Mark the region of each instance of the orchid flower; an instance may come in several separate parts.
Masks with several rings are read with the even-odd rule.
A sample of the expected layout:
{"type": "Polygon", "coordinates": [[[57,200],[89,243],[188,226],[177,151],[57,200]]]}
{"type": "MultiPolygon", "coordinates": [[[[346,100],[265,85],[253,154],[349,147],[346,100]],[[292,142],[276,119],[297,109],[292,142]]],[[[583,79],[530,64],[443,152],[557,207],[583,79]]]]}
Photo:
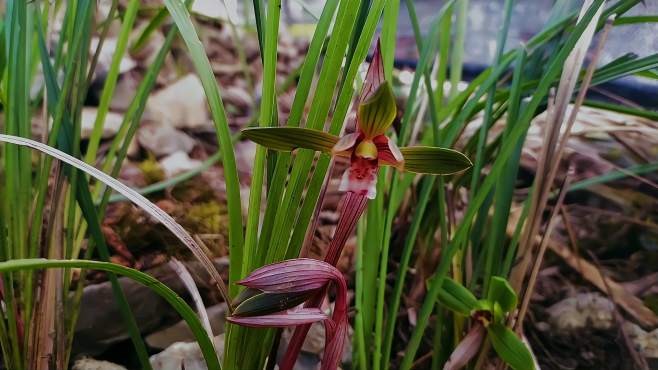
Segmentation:
{"type": "Polygon", "coordinates": [[[470,317],[473,323],[472,328],[457,346],[444,366],[444,370],[457,370],[465,367],[468,363],[479,351],[484,338],[488,338],[497,354],[514,370],[535,370],[533,357],[527,347],[505,323],[506,316],[514,312],[517,304],[517,295],[506,280],[500,277],[493,276],[490,285],[486,298],[478,300],[467,288],[451,279],[445,278],[439,296],[439,302],[447,308],[459,315],[470,317]]]}
{"type": "MultiPolygon", "coordinates": [[[[399,170],[425,174],[445,175],[463,171],[471,166],[471,161],[464,155],[454,150],[436,147],[416,146],[398,148],[394,140],[385,135],[397,115],[397,107],[390,83],[385,80],[380,46],[378,42],[364,81],[362,91],[357,103],[357,132],[338,137],[324,131],[294,127],[281,127],[249,128],[242,131],[245,137],[272,150],[287,151],[303,148],[328,153],[335,157],[346,157],[350,159],[350,166],[343,175],[339,190],[346,192],[342,203],[339,221],[324,260],[331,265],[336,265],[346,241],[352,233],[359,218],[365,209],[368,199],[373,199],[376,195],[376,184],[379,167],[383,165],[393,166],[399,170]]],[[[300,351],[305,338],[310,328],[310,324],[297,325],[280,366],[280,370],[291,370],[300,351]]],[[[323,292],[314,295],[306,302],[304,310],[319,307],[324,296],[323,292]]]]}
{"type": "Polygon", "coordinates": [[[326,338],[321,370],[331,370],[336,369],[341,358],[348,325],[347,312],[347,285],[341,272],[328,263],[314,259],[298,258],[264,266],[254,271],[246,278],[236,283],[247,287],[236,300],[236,306],[232,315],[226,319],[230,322],[239,325],[251,327],[287,327],[320,322],[324,322],[326,338]],[[336,298],[332,317],[327,316],[318,308],[300,308],[300,304],[310,297],[325,290],[330,283],[336,284],[336,298]]]}
{"type": "Polygon", "coordinates": [[[455,150],[425,146],[398,147],[394,141],[385,135],[398,113],[394,95],[390,83],[384,80],[383,65],[379,43],[378,43],[365,79],[357,110],[357,131],[340,137],[318,130],[294,127],[268,127],[248,128],[242,131],[243,135],[253,141],[274,150],[289,151],[299,148],[309,149],[331,154],[336,157],[350,157],[350,166],[343,175],[339,190],[367,196],[371,200],[376,196],[377,171],[381,165],[393,166],[402,171],[440,175],[452,174],[469,168],[472,164],[468,158],[455,150]]]}

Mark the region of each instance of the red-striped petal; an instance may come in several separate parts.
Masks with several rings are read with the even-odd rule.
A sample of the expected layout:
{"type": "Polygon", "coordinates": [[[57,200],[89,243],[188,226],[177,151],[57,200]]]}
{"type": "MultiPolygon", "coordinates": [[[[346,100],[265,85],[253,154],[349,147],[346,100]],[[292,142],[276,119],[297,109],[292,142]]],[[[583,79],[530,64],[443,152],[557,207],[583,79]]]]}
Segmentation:
{"type": "Polygon", "coordinates": [[[359,132],[352,133],[342,136],[332,149],[332,153],[335,155],[350,156],[352,151],[354,148],[358,140],[363,135],[359,132]]]}
{"type": "Polygon", "coordinates": [[[299,258],[271,264],[262,267],[255,270],[246,278],[237,282],[240,285],[270,293],[282,293],[305,292],[319,289],[331,282],[343,278],[341,273],[333,266],[323,261],[306,258],[299,258]]]}
{"type": "Polygon", "coordinates": [[[319,309],[315,308],[300,308],[302,309],[292,310],[260,316],[243,317],[237,316],[231,316],[227,317],[227,321],[238,325],[250,327],[287,327],[313,323],[329,319],[328,316],[319,309]]]}
{"type": "Polygon", "coordinates": [[[395,142],[384,135],[379,135],[373,139],[373,141],[377,147],[378,153],[378,157],[381,164],[389,165],[397,167],[403,166],[404,158],[398,147],[395,142]]]}
{"type": "Polygon", "coordinates": [[[359,102],[363,102],[370,98],[371,96],[385,80],[383,64],[381,54],[380,40],[378,38],[371,62],[368,69],[363,85],[361,94],[359,98],[359,102]]]}

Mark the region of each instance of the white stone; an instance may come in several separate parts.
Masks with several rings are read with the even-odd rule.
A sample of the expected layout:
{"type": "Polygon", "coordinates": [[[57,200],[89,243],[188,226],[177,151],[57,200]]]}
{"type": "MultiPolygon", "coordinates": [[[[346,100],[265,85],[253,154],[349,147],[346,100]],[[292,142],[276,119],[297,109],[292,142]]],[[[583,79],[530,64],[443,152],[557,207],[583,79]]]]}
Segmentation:
{"type": "Polygon", "coordinates": [[[160,161],[160,165],[164,172],[166,177],[169,178],[173,177],[181,173],[191,170],[200,166],[202,162],[198,160],[192,159],[188,156],[188,154],[182,151],[178,151],[164,158],[160,161]]]}
{"type": "Polygon", "coordinates": [[[189,74],[170,85],[154,93],[148,100],[145,109],[144,118],[159,124],[170,126],[177,128],[185,128],[192,129],[209,127],[209,117],[204,89],[199,78],[193,74],[189,74]]]}
{"type": "MultiPolygon", "coordinates": [[[[81,122],[81,138],[87,139],[91,136],[97,115],[98,111],[96,107],[85,107],[82,109],[81,122]]],[[[108,112],[105,117],[105,120],[103,125],[102,138],[106,138],[113,137],[118,132],[124,117],[120,114],[113,112],[108,112]]]]}
{"type": "Polygon", "coordinates": [[[165,156],[180,151],[188,153],[195,147],[195,140],[185,133],[168,126],[161,126],[153,124],[147,124],[140,127],[137,136],[140,145],[152,153],[157,157],[165,156]]]}
{"type": "Polygon", "coordinates": [[[82,358],[84,359],[77,360],[73,366],[72,370],[126,370],[126,368],[120,365],[105,361],[101,361],[89,358],[82,358]]]}

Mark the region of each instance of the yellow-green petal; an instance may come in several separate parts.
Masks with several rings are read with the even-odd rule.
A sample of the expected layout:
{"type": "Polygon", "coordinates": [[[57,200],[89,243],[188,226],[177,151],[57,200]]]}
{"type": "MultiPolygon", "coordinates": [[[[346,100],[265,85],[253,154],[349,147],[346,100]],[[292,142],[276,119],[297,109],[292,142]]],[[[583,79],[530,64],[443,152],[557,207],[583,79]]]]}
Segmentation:
{"type": "Polygon", "coordinates": [[[255,127],[242,130],[242,135],[252,141],[273,150],[282,151],[291,151],[298,148],[304,148],[327,153],[331,153],[333,147],[338,141],[338,137],[322,131],[304,128],[290,127],[255,127]]]}
{"type": "Polygon", "coordinates": [[[373,138],[378,135],[384,134],[391,125],[397,114],[397,109],[394,96],[389,82],[384,81],[370,97],[364,102],[359,105],[358,110],[358,120],[359,128],[363,131],[367,138],[373,138]]]}
{"type": "Polygon", "coordinates": [[[402,147],[400,150],[404,158],[404,166],[403,170],[416,173],[443,175],[453,174],[468,169],[473,165],[470,159],[460,152],[450,149],[436,147],[422,146],[414,146],[410,147],[402,147]]]}
{"type": "Polygon", "coordinates": [[[439,302],[447,308],[453,311],[461,314],[468,317],[476,307],[477,303],[477,299],[467,288],[460,284],[449,278],[445,278],[438,298],[439,302]]]}
{"type": "Polygon", "coordinates": [[[515,292],[509,283],[504,278],[497,276],[493,276],[491,279],[490,285],[488,293],[488,299],[499,304],[501,308],[505,313],[513,311],[516,307],[517,303],[517,296],[515,292]]]}

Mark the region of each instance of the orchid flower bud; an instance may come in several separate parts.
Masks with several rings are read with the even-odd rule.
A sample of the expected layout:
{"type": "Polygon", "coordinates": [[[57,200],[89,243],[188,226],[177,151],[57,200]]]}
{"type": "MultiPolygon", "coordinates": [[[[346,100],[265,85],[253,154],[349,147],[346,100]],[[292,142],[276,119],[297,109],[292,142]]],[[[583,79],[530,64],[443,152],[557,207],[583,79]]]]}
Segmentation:
{"type": "Polygon", "coordinates": [[[255,270],[246,278],[236,283],[248,288],[238,296],[234,312],[227,320],[234,324],[251,327],[285,327],[309,324],[321,321],[325,324],[326,342],[322,365],[322,370],[331,370],[336,369],[342,354],[348,325],[347,314],[347,287],[343,274],[330,264],[315,259],[300,258],[267,265],[255,270]],[[298,306],[317,293],[322,292],[331,283],[336,284],[336,298],[332,317],[327,316],[318,308],[302,308],[298,306]]]}

